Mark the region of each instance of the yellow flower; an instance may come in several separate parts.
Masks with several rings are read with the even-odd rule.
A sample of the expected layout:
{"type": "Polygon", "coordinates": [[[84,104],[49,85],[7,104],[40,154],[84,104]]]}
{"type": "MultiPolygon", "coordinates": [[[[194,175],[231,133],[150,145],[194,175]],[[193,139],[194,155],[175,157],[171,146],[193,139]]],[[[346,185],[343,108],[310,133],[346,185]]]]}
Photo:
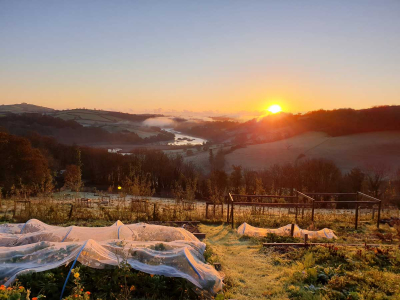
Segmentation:
{"type": "Polygon", "coordinates": [[[75,278],[79,278],[80,274],[79,273],[75,273],[74,276],[75,278]]]}
{"type": "Polygon", "coordinates": [[[134,291],[136,289],[134,285],[133,284],[130,288],[130,291],[134,291]]]}

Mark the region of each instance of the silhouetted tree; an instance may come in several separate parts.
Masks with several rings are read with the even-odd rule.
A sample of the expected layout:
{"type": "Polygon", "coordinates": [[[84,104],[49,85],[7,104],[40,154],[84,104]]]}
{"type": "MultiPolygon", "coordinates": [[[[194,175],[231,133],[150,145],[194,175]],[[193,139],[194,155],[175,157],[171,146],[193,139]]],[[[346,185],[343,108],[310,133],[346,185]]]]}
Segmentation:
{"type": "Polygon", "coordinates": [[[64,177],[65,186],[73,191],[77,192],[81,191],[80,190],[83,185],[82,180],[81,168],[77,165],[68,165],[65,170],[64,177]]]}
{"type": "Polygon", "coordinates": [[[18,193],[26,195],[35,194],[42,192],[48,192],[52,190],[52,177],[46,159],[38,149],[33,148],[27,139],[11,135],[4,132],[0,132],[0,185],[4,194],[13,194],[18,193]]]}

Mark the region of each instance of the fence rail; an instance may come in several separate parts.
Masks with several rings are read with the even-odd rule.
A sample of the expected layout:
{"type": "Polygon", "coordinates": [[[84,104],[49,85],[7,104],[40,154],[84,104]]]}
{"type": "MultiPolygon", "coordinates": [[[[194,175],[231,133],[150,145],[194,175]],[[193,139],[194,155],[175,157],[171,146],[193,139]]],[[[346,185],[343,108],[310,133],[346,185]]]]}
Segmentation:
{"type": "Polygon", "coordinates": [[[302,208],[304,213],[304,208],[311,208],[311,221],[315,222],[315,213],[316,205],[321,204],[355,204],[355,229],[358,229],[359,209],[359,204],[374,205],[378,204],[378,209],[377,228],[379,228],[381,212],[381,207],[382,201],[376,198],[360,192],[354,193],[321,193],[317,192],[309,193],[303,193],[296,190],[296,195],[290,195],[286,196],[278,195],[257,195],[235,194],[228,193],[228,199],[227,203],[228,207],[227,218],[227,223],[231,223],[233,229],[234,227],[234,205],[243,206],[276,207],[281,207],[296,208],[295,215],[296,221],[298,216],[298,208],[302,208]],[[295,199],[298,201],[299,197],[304,197],[312,203],[299,202],[289,203],[275,203],[255,202],[235,201],[233,197],[240,198],[272,198],[295,199]],[[312,196],[356,196],[356,200],[332,201],[316,201],[312,196]],[[358,200],[359,196],[368,198],[370,201],[362,200],[358,200]]]}

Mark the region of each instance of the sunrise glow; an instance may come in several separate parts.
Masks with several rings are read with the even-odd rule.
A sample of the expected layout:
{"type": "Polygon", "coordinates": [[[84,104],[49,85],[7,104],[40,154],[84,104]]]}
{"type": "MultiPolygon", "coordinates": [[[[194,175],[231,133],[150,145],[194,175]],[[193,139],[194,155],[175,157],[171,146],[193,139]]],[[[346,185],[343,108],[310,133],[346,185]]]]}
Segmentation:
{"type": "Polygon", "coordinates": [[[272,105],[268,108],[268,110],[269,112],[274,114],[277,113],[281,112],[282,110],[280,106],[276,104],[272,105]]]}

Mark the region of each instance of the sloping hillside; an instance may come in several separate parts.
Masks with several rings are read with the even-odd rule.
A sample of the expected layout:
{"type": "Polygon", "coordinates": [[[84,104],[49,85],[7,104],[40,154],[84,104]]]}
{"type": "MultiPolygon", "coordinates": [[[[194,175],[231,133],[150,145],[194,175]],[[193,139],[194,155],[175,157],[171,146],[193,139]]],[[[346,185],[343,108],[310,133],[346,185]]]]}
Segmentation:
{"type": "Polygon", "coordinates": [[[227,170],[230,170],[232,164],[241,165],[246,168],[253,169],[262,169],[270,166],[276,163],[280,164],[289,162],[294,163],[296,159],[319,158],[324,158],[334,161],[342,171],[347,171],[355,167],[366,168],[371,165],[375,165],[400,166],[400,131],[386,131],[382,132],[376,132],[350,135],[335,137],[330,137],[324,133],[310,132],[287,139],[275,142],[248,146],[249,147],[239,149],[225,156],[227,170]]]}
{"type": "MultiPolygon", "coordinates": [[[[384,131],[380,132],[375,132],[333,137],[321,132],[309,132],[286,139],[281,140],[274,142],[252,145],[238,149],[225,155],[225,170],[229,172],[232,171],[232,165],[240,165],[244,168],[256,170],[261,170],[275,164],[294,163],[298,160],[317,158],[323,158],[331,160],[344,172],[348,171],[355,167],[366,169],[372,166],[386,166],[395,169],[400,166],[400,131],[384,131]]],[[[185,158],[186,161],[192,161],[197,165],[206,171],[210,171],[209,157],[208,152],[196,153],[185,158]]]]}
{"type": "Polygon", "coordinates": [[[44,107],[25,103],[24,103],[19,104],[5,105],[0,105],[0,112],[9,112],[18,114],[19,113],[50,113],[56,111],[53,109],[44,107]]]}

